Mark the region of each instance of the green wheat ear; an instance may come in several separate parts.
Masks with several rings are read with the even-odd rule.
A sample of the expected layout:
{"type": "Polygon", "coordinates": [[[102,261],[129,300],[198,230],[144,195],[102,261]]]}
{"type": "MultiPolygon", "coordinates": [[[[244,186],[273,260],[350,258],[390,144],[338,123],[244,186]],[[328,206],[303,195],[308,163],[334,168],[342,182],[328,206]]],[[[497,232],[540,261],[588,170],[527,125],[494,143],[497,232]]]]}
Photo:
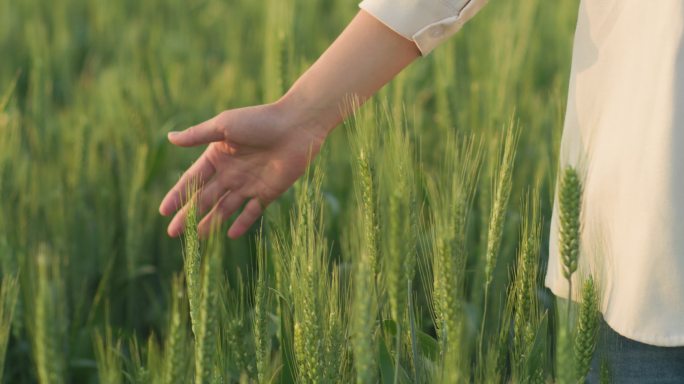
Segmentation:
{"type": "Polygon", "coordinates": [[[574,347],[577,378],[583,381],[589,371],[591,360],[595,350],[598,330],[599,312],[599,306],[597,293],[593,278],[590,276],[584,283],[582,290],[582,302],[580,308],[574,347]]]}
{"type": "Polygon", "coordinates": [[[511,121],[504,134],[504,138],[500,148],[497,157],[500,161],[496,166],[496,176],[493,187],[494,200],[492,206],[487,234],[487,241],[485,263],[485,289],[487,290],[492,281],[497,259],[497,254],[499,250],[503,234],[504,220],[512,187],[512,176],[520,133],[518,125],[511,121]]]}
{"type": "MultiPolygon", "coordinates": [[[[197,326],[199,319],[200,287],[200,271],[201,261],[200,242],[198,234],[198,227],[197,206],[195,197],[191,199],[187,202],[188,206],[184,229],[184,251],[183,256],[184,262],[185,278],[187,286],[187,294],[189,306],[192,331],[197,338],[197,326]]],[[[186,195],[191,197],[195,195],[198,189],[198,185],[194,182],[192,182],[186,195]]]]}
{"type": "Polygon", "coordinates": [[[373,118],[370,107],[359,111],[359,99],[351,98],[346,101],[346,108],[354,111],[352,118],[347,120],[350,146],[354,157],[352,169],[354,182],[353,188],[356,200],[361,207],[359,222],[363,229],[364,242],[366,246],[366,250],[370,252],[366,257],[371,265],[374,276],[379,272],[378,251],[378,232],[379,232],[376,182],[374,166],[376,162],[376,157],[374,153],[379,146],[378,141],[377,123],[373,118]]]}
{"type": "Polygon", "coordinates": [[[577,270],[577,261],[579,250],[579,237],[581,193],[581,188],[578,176],[574,168],[568,167],[564,172],[561,180],[559,201],[560,205],[560,235],[561,255],[564,269],[563,272],[564,276],[569,279],[572,274],[577,270]]]}
{"type": "Polygon", "coordinates": [[[563,274],[569,283],[569,300],[572,294],[571,281],[572,274],[576,271],[580,245],[580,228],[581,186],[577,171],[571,167],[567,167],[564,171],[560,182],[559,203],[559,218],[560,222],[559,233],[559,240],[561,259],[563,267],[563,274]]]}

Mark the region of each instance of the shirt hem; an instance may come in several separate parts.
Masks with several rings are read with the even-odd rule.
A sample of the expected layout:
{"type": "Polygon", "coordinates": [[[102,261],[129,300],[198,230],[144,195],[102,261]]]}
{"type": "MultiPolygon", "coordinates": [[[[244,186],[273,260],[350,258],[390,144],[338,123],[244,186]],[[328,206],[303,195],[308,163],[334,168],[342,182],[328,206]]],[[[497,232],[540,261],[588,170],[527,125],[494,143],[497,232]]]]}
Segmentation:
{"type": "MultiPolygon", "coordinates": [[[[645,335],[626,328],[622,326],[614,318],[607,316],[602,309],[602,314],[605,321],[610,327],[614,331],[622,336],[635,341],[659,347],[680,347],[684,346],[684,334],[679,335],[663,336],[645,335]]],[[[546,280],[544,285],[548,288],[558,297],[568,299],[568,294],[557,281],[550,281],[546,280]]],[[[577,297],[573,297],[572,300],[578,302],[577,297]]],[[[564,288],[567,289],[567,284],[564,288]]]]}

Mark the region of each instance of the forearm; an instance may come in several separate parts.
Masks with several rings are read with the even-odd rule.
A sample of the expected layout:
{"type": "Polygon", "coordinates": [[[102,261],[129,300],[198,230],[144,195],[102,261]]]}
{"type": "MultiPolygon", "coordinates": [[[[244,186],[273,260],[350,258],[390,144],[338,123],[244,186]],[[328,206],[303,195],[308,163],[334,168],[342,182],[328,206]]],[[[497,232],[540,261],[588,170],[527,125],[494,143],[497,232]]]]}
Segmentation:
{"type": "Polygon", "coordinates": [[[296,81],[288,92],[277,103],[291,112],[300,114],[302,118],[313,120],[315,126],[325,134],[341,122],[353,109],[349,103],[352,97],[360,104],[370,97],[420,55],[415,43],[401,36],[364,11],[360,11],[343,32],[315,63],[296,81]]]}

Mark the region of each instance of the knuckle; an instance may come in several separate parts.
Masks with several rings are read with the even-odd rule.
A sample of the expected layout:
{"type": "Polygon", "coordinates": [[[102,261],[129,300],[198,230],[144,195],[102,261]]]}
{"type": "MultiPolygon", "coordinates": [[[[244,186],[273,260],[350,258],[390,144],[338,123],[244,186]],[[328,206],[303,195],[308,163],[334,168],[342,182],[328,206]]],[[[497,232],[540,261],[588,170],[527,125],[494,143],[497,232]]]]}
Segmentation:
{"type": "Polygon", "coordinates": [[[234,191],[230,191],[221,201],[220,203],[220,207],[224,212],[228,212],[233,210],[235,205],[242,201],[243,201],[243,199],[238,193],[234,191]]]}
{"type": "Polygon", "coordinates": [[[245,209],[248,209],[248,212],[252,217],[260,215],[262,210],[261,207],[261,203],[260,199],[256,198],[253,199],[253,204],[251,204],[245,209]]]}
{"type": "Polygon", "coordinates": [[[270,203],[273,200],[258,197],[256,198],[255,199],[257,204],[256,207],[259,211],[261,213],[263,212],[270,203]]]}
{"type": "Polygon", "coordinates": [[[230,110],[225,110],[221,112],[216,116],[217,120],[216,118],[217,121],[222,121],[227,119],[230,115],[230,110]]]}
{"type": "Polygon", "coordinates": [[[227,139],[228,134],[227,133],[227,128],[230,124],[231,116],[230,111],[223,111],[213,120],[212,124],[213,128],[218,134],[222,135],[224,139],[227,139]]]}
{"type": "Polygon", "coordinates": [[[197,130],[197,125],[194,125],[186,129],[185,133],[189,136],[193,136],[196,134],[197,130]]]}
{"type": "Polygon", "coordinates": [[[218,203],[218,210],[222,212],[222,213],[226,213],[229,210],[230,206],[230,200],[232,200],[228,197],[221,199],[218,203]]]}
{"type": "Polygon", "coordinates": [[[204,191],[200,197],[199,202],[199,207],[200,211],[206,210],[206,208],[216,203],[214,195],[207,191],[204,191]]]}

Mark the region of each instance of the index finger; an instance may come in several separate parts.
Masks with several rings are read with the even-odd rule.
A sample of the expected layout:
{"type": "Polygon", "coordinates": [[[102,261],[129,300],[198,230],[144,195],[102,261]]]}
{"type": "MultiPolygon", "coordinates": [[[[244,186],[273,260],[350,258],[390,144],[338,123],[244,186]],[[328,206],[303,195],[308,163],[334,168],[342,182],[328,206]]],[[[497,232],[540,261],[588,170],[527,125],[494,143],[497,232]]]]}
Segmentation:
{"type": "Polygon", "coordinates": [[[197,125],[191,127],[183,131],[177,132],[169,132],[168,137],[169,141],[178,146],[186,147],[195,146],[211,143],[212,142],[221,141],[225,139],[224,131],[217,123],[217,116],[197,125]]]}

